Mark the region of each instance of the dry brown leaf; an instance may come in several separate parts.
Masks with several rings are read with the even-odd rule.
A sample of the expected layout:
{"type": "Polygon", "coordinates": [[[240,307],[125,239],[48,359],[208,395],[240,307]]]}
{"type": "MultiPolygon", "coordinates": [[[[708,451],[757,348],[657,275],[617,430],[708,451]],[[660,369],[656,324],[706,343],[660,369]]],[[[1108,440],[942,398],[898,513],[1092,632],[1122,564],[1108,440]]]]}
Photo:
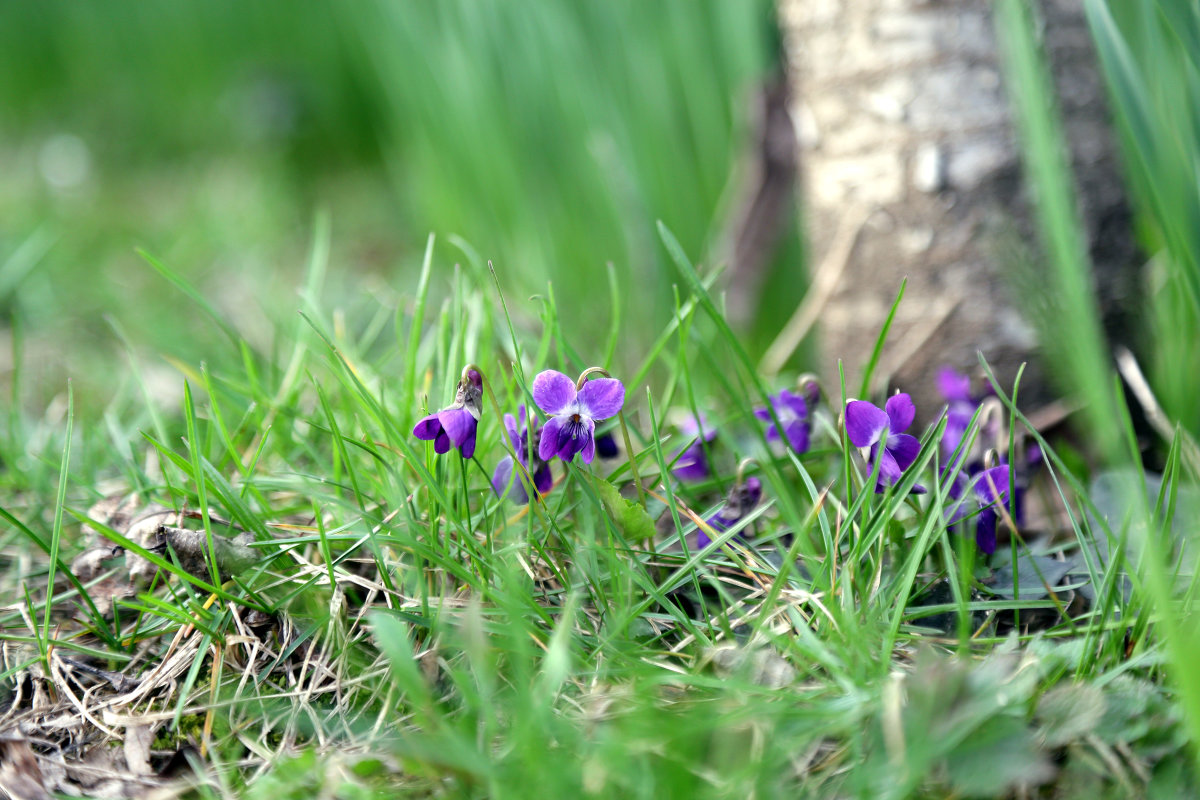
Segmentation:
{"type": "MultiPolygon", "coordinates": [[[[199,579],[206,580],[210,578],[208,562],[209,551],[208,538],[204,532],[160,524],[158,534],[174,552],[181,566],[190,574],[199,579]]],[[[256,541],[252,533],[244,532],[232,538],[226,538],[213,534],[212,543],[220,579],[224,581],[247,570],[266,556],[263,550],[248,546],[256,541]]]]}
{"type": "Polygon", "coordinates": [[[711,664],[717,675],[723,678],[727,678],[739,675],[758,685],[774,689],[778,689],[795,683],[797,676],[796,669],[773,649],[764,646],[752,647],[740,645],[724,644],[709,649],[704,655],[704,661],[711,664]]]}
{"type": "Polygon", "coordinates": [[[45,786],[37,758],[27,741],[9,738],[0,741],[0,798],[11,798],[11,800],[51,800],[52,796],[45,786]]]}
{"type": "Polygon", "coordinates": [[[127,768],[133,775],[147,776],[155,774],[150,764],[151,746],[155,736],[156,726],[148,725],[132,725],[125,728],[124,749],[124,755],[127,768]]]}
{"type": "MultiPolygon", "coordinates": [[[[136,495],[123,498],[119,495],[112,495],[94,504],[88,511],[88,517],[117,532],[147,550],[152,550],[159,545],[158,528],[178,515],[166,506],[152,503],[140,508],[136,495]]],[[[125,564],[130,587],[148,584],[157,572],[157,566],[135,553],[127,552],[116,543],[106,538],[91,525],[84,523],[80,532],[87,538],[88,546],[72,563],[72,571],[82,581],[92,580],[107,567],[106,561],[125,551],[125,564]]],[[[119,579],[108,591],[108,609],[111,610],[111,598],[125,593],[119,579]]]]}
{"type": "Polygon", "coordinates": [[[71,570],[81,582],[91,581],[106,571],[118,567],[117,560],[123,552],[121,548],[107,544],[102,544],[86,550],[74,559],[71,564],[71,570]]]}
{"type": "MultiPolygon", "coordinates": [[[[181,527],[185,515],[153,502],[141,508],[135,496],[111,495],[89,508],[88,516],[148,551],[164,554],[168,548],[174,552],[184,570],[200,580],[210,580],[208,538],[204,532],[181,527]]],[[[101,576],[106,570],[120,568],[114,559],[124,553],[125,569],[89,588],[89,594],[101,613],[108,617],[116,600],[134,595],[139,587],[149,584],[159,570],[157,566],[137,553],[127,551],[101,534],[93,526],[85,524],[81,530],[89,539],[88,548],[72,561],[72,572],[82,581],[91,581],[101,576]]],[[[232,538],[214,534],[212,541],[219,575],[222,581],[241,573],[265,557],[263,551],[249,546],[256,540],[251,533],[242,532],[232,538]]],[[[213,517],[215,523],[229,525],[213,517]]]]}

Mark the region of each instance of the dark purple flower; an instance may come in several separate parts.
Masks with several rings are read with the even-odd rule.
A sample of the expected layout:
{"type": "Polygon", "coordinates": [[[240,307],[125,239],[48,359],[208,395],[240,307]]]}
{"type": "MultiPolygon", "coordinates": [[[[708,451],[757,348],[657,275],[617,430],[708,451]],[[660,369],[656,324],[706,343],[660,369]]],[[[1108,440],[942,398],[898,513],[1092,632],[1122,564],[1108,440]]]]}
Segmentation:
{"type": "Polygon", "coordinates": [[[619,453],[619,449],[615,437],[611,431],[606,431],[595,436],[595,442],[596,452],[599,457],[603,459],[608,459],[615,458],[619,453]]]}
{"type": "MultiPolygon", "coordinates": [[[[550,491],[553,485],[553,479],[549,465],[542,461],[538,454],[541,430],[535,415],[526,415],[525,405],[520,405],[519,410],[520,423],[510,414],[504,414],[504,424],[519,462],[529,474],[538,493],[544,495],[550,491]]],[[[492,478],[492,485],[498,495],[503,496],[505,491],[509,491],[509,498],[519,505],[530,502],[523,478],[515,468],[513,456],[505,456],[498,464],[492,478]]]]}
{"type": "MultiPolygon", "coordinates": [[[[778,394],[769,397],[770,403],[783,429],[790,447],[798,454],[808,451],[811,425],[807,404],[804,398],[785,389],[778,394]]],[[[766,431],[767,441],[780,441],[781,437],[769,410],[765,408],[758,408],[753,412],[759,420],[770,421],[766,431]]]]}
{"type": "Polygon", "coordinates": [[[594,430],[596,421],[609,418],[617,414],[623,406],[625,388],[618,379],[602,378],[588,381],[578,388],[565,374],[552,370],[546,370],[536,375],[532,387],[533,398],[541,410],[551,416],[542,430],[538,454],[544,462],[557,456],[568,463],[578,452],[584,464],[593,461],[595,450],[594,430]]]}
{"type": "Polygon", "coordinates": [[[994,553],[996,546],[996,528],[999,515],[997,507],[1007,502],[1009,495],[1009,465],[1002,464],[982,471],[972,479],[967,479],[960,473],[950,491],[950,495],[956,502],[950,507],[948,523],[952,524],[969,514],[969,501],[963,497],[965,484],[971,487],[978,513],[976,519],[976,542],[980,551],[988,555],[994,553]]]}
{"type": "MultiPolygon", "coordinates": [[[[888,399],[883,410],[866,401],[857,400],[848,402],[845,413],[845,426],[849,440],[858,448],[870,447],[869,462],[873,465],[879,458],[879,473],[876,489],[876,493],[882,493],[886,487],[897,482],[904,471],[915,461],[920,449],[919,441],[913,436],[901,433],[909,428],[915,417],[915,406],[908,394],[896,394],[888,399]],[[886,440],[881,439],[886,431],[886,440]]],[[[918,485],[913,487],[913,493],[923,493],[926,489],[918,485]]]]}
{"type": "Polygon", "coordinates": [[[689,446],[680,452],[674,463],[672,474],[681,481],[701,481],[711,476],[704,445],[712,442],[716,436],[716,431],[702,415],[698,418],[690,415],[679,425],[680,433],[684,436],[694,440],[689,446]]]}
{"type": "MultiPolygon", "coordinates": [[[[725,532],[752,511],[760,501],[762,494],[762,484],[758,478],[753,476],[746,479],[745,483],[733,487],[721,508],[705,521],[717,533],[725,532]]],[[[702,549],[713,542],[702,527],[697,536],[697,547],[702,549]]]]}
{"type": "Polygon", "coordinates": [[[413,432],[418,439],[434,442],[435,454],[447,453],[452,446],[458,448],[463,458],[471,458],[475,450],[477,425],[481,414],[482,376],[475,368],[468,368],[459,383],[454,404],[424,418],[415,425],[413,432]]]}

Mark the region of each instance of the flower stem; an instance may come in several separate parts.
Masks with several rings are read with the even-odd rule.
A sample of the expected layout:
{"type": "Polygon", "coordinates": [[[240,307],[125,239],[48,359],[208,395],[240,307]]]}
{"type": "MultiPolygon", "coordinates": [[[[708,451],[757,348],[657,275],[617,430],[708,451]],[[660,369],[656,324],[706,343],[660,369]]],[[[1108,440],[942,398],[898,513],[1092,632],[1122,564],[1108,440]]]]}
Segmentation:
{"type": "MultiPolygon", "coordinates": [[[[508,438],[503,423],[500,427],[500,437],[502,446],[507,454],[512,457],[514,468],[518,471],[527,491],[527,497],[541,499],[534,485],[532,477],[525,466],[517,456],[516,452],[508,438]]],[[[503,414],[496,398],[490,387],[490,381],[485,379],[483,383],[484,391],[495,414],[497,420],[503,420],[503,414]]],[[[527,439],[527,448],[530,443],[527,439]]],[[[476,368],[482,376],[483,373],[476,368]]]]}
{"type": "Polygon", "coordinates": [[[590,367],[582,372],[578,378],[575,387],[577,392],[580,391],[590,375],[595,374],[599,374],[611,378],[610,374],[604,367],[590,367]]]}
{"type": "Polygon", "coordinates": [[[744,485],[745,474],[748,468],[757,464],[757,460],[752,457],[744,457],[738,464],[736,469],[735,486],[740,487],[744,485]]]}
{"type": "MultiPolygon", "coordinates": [[[[624,443],[634,483],[642,506],[646,507],[646,500],[645,491],[640,480],[630,438],[626,419],[622,408],[618,413],[624,443]]],[[[575,387],[578,393],[592,374],[598,374],[611,378],[611,374],[603,367],[594,366],[586,369],[579,375],[575,387]]]]}
{"type": "MultiPolygon", "coordinates": [[[[527,507],[532,509],[541,521],[547,531],[551,531],[563,538],[544,504],[544,499],[538,491],[531,475],[524,464],[522,464],[510,442],[501,424],[500,438],[504,449],[512,458],[514,467],[519,473],[526,486],[529,502],[527,507]]],[[[498,420],[503,420],[503,414],[488,380],[484,379],[483,384],[485,393],[498,420]]],[[[559,574],[567,574],[559,567],[559,574]]],[[[527,446],[532,444],[531,440],[527,446]]]]}
{"type": "Polygon", "coordinates": [[[628,457],[634,484],[637,490],[640,502],[645,509],[646,501],[645,491],[642,485],[637,468],[635,455],[633,451],[625,415],[623,409],[617,413],[622,431],[624,443],[628,457]]]}
{"type": "Polygon", "coordinates": [[[1007,452],[1009,445],[1007,426],[1002,403],[996,397],[987,397],[980,404],[980,409],[978,426],[980,431],[985,431],[990,422],[994,420],[996,424],[994,441],[995,449],[1000,452],[1007,452]]]}
{"type": "Polygon", "coordinates": [[[474,534],[474,526],[471,518],[470,503],[470,498],[468,486],[468,476],[467,459],[460,454],[460,462],[464,504],[464,510],[467,521],[468,532],[473,536],[474,534]]]}

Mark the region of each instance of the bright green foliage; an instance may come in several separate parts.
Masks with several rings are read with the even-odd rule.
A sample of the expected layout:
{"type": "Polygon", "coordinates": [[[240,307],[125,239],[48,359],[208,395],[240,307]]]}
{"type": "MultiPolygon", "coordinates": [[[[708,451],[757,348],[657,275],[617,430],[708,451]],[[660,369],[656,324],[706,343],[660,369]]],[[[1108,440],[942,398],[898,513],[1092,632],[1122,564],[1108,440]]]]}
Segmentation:
{"type": "Polygon", "coordinates": [[[594,485],[607,514],[616,524],[627,540],[631,542],[638,542],[653,538],[656,532],[653,521],[642,506],[621,496],[617,487],[607,481],[597,480],[594,485]]]}
{"type": "MultiPolygon", "coordinates": [[[[318,207],[335,210],[334,269],[357,279],[331,282],[326,299],[354,317],[378,313],[370,294],[392,306],[413,280],[427,233],[477,247],[446,256],[434,281],[444,281],[456,261],[478,279],[492,258],[514,298],[544,292],[551,278],[564,315],[601,336],[610,322],[589,307],[593,294],[604,295],[608,263],[626,287],[639,278],[639,290],[624,297],[624,333],[650,337],[668,320],[672,305],[670,264],[656,244],[655,219],[664,219],[691,250],[701,253],[727,235],[742,182],[754,165],[750,132],[757,93],[775,61],[770,0],[702,0],[681,6],[620,0],[504,2],[301,3],[265,0],[248,9],[233,0],[148,0],[115,13],[108,9],[50,0],[0,6],[0,233],[0,307],[17,311],[36,340],[73,340],[46,369],[55,388],[66,371],[88,384],[79,405],[88,414],[116,392],[103,365],[122,348],[109,327],[117,324],[134,346],[213,363],[215,328],[136,263],[135,246],[157,255],[259,346],[269,348],[274,325],[290,326],[303,269],[306,227],[318,207]],[[68,179],[80,147],[87,167],[76,186],[53,183],[68,179]]],[[[771,280],[757,334],[769,338],[803,292],[798,240],[793,230],[771,280]]]]}
{"type": "Polygon", "coordinates": [[[1170,0],[1131,3],[1090,0],[1085,5],[1107,82],[1123,147],[1125,171],[1139,217],[1139,229],[1149,262],[1147,289],[1154,313],[1149,323],[1152,381],[1169,418],[1178,421],[1194,436],[1200,435],[1200,354],[1194,344],[1200,340],[1200,198],[1200,8],[1193,2],[1170,0]]]}
{"type": "MultiPolygon", "coordinates": [[[[87,217],[51,191],[34,203],[7,202],[0,299],[14,308],[11,396],[0,430],[0,631],[0,717],[66,656],[90,665],[89,701],[113,700],[117,673],[147,683],[170,658],[175,670],[120,713],[155,714],[154,751],[189,754],[190,795],[203,798],[597,797],[601,798],[1011,796],[1023,790],[1078,797],[1196,796],[1197,713],[1193,475],[1183,436],[1169,441],[1161,480],[1132,469],[1081,480],[1093,440],[1067,462],[1009,406],[1010,427],[1038,441],[1046,457],[1034,496],[1050,509],[1049,542],[1015,538],[987,564],[960,528],[948,528],[936,423],[906,478],[884,494],[838,427],[839,406],[817,411],[809,453],[772,450],[752,412],[774,390],[754,370],[754,347],[728,326],[713,269],[699,263],[728,173],[737,120],[730,97],[763,66],[761,11],[714,1],[695,14],[644,2],[582,4],[576,15],[547,1],[534,16],[517,4],[368,5],[361,17],[331,6],[310,17],[288,5],[152,4],[131,12],[117,39],[94,35],[110,21],[86,6],[0,9],[8,119],[47,119],[62,70],[96,76],[124,57],[148,92],[100,111],[103,125],[174,129],[162,153],[97,153],[105,181],[129,167],[144,179],[191,145],[243,139],[210,115],[219,87],[221,55],[255,42],[326,55],[304,108],[324,122],[359,116],[371,125],[328,129],[316,141],[274,140],[213,174],[194,166],[158,180],[198,179],[196,206],[159,209],[134,225],[149,255],[132,257],[120,201],[87,217]],[[599,363],[628,383],[630,444],[646,494],[629,487],[635,473],[624,460],[554,468],[558,483],[544,502],[521,508],[494,496],[488,477],[507,447],[499,414],[530,402],[527,381],[544,367],[574,372],[599,363]],[[71,560],[89,546],[78,523],[105,493],[134,491],[177,512],[214,553],[216,538],[245,530],[264,557],[233,575],[187,572],[175,553],[94,523],[124,553],[103,553],[104,576],[118,578],[136,556],[160,570],[107,610],[97,607],[105,577],[79,581],[71,560]],[[109,312],[129,365],[100,361],[103,380],[30,406],[55,381],[39,375],[48,318],[96,313],[109,312]],[[466,362],[478,363],[488,383],[475,460],[439,457],[410,434],[416,418],[444,404],[466,362]],[[702,408],[721,426],[710,482],[670,484],[670,411],[702,408]],[[765,488],[763,503],[701,553],[685,541],[725,497],[743,456],[765,488]],[[342,136],[365,185],[342,195],[329,175],[303,167],[342,136]],[[284,265],[250,289],[197,266],[220,257],[284,265]],[[128,258],[141,270],[121,291],[73,279],[97,259],[128,258]],[[219,32],[229,14],[243,21],[240,38],[222,42],[145,36],[145,25],[219,32]],[[352,248],[380,219],[412,225],[368,258],[352,248]],[[283,228],[303,226],[313,197],[328,202],[306,259],[283,228]],[[79,54],[44,71],[29,53],[47,40],[79,54]],[[194,72],[214,81],[200,101],[176,102],[175,90],[194,72]],[[457,70],[476,57],[491,67],[482,89],[457,70]],[[635,37],[618,51],[601,46],[627,25],[635,37]],[[266,186],[244,195],[245,174],[264,176],[266,186]],[[198,126],[188,134],[170,126],[173,112],[198,126]],[[347,264],[365,264],[375,274],[346,278],[347,264]],[[531,140],[542,162],[517,158],[531,140]]],[[[1025,121],[1054,280],[1070,314],[1094,331],[1053,119],[1025,121]]],[[[1149,243],[1169,256],[1170,282],[1186,300],[1187,222],[1150,194],[1183,198],[1182,156],[1169,148],[1139,168],[1149,243]]],[[[1103,410],[1102,455],[1125,462],[1131,434],[1098,340],[1081,341],[1069,383],[1103,410]]],[[[1145,68],[1152,54],[1134,25],[1189,20],[1189,6],[1161,2],[1158,17],[1117,14],[1108,29],[1101,3],[1090,5],[1108,70],[1145,68]]],[[[1134,115],[1139,89],[1115,105],[1134,154],[1173,142],[1167,112],[1134,115]]],[[[1014,44],[1025,117],[1050,108],[1033,39],[1014,44]]],[[[1161,69],[1194,52],[1194,27],[1176,24],[1161,69]]],[[[1008,37],[1029,37],[1028,18],[1011,3],[1001,9],[1008,37]]],[[[1158,336],[1190,323],[1186,305],[1165,307],[1158,336]]],[[[1171,410],[1190,396],[1159,382],[1171,410]]]]}
{"type": "MultiPolygon", "coordinates": [[[[558,483],[543,503],[523,508],[495,497],[489,473],[508,445],[496,408],[486,401],[473,461],[437,456],[410,432],[422,409],[403,407],[406,397],[444,398],[467,360],[479,365],[501,411],[529,400],[519,376],[558,366],[555,350],[587,362],[594,343],[559,322],[538,331],[539,302],[507,300],[461,276],[448,296],[434,285],[383,322],[341,328],[321,304],[324,248],[318,235],[301,316],[272,354],[227,339],[244,366],[191,374],[184,409],[159,411],[163,435],[136,436],[122,424],[82,428],[68,456],[5,478],[24,485],[4,511],[18,526],[8,551],[28,552],[47,578],[49,540],[61,547],[59,575],[83,546],[64,511],[82,515],[100,475],[120,473],[149,497],[193,513],[192,527],[216,539],[235,527],[256,532],[265,559],[216,586],[111,529],[100,529],[162,569],[159,581],[118,602],[116,619],[96,611],[61,617],[77,591],[59,581],[49,610],[36,580],[28,598],[36,628],[29,632],[17,611],[0,616],[4,640],[33,646],[0,685],[54,646],[144,677],[178,635],[186,650],[174,688],[146,700],[168,720],[155,739],[168,750],[185,735],[204,742],[197,797],[296,797],[321,790],[334,797],[659,797],[961,794],[1004,797],[1023,787],[1072,779],[1108,792],[1194,784],[1192,769],[1177,753],[1188,740],[1184,714],[1161,685],[1161,623],[1139,576],[1106,537],[1144,537],[1143,529],[1113,519],[1123,495],[1080,487],[1047,445],[1045,492],[1073,510],[1075,541],[1059,546],[1076,566],[1053,593],[1026,586],[1059,561],[1029,559],[1019,541],[987,568],[957,531],[948,529],[933,460],[940,427],[925,433],[922,453],[900,488],[876,495],[869,466],[843,447],[831,409],[816,412],[812,452],[772,451],[752,414],[762,389],[745,384],[751,359],[719,320],[718,301],[672,237],[665,238],[691,288],[670,328],[683,342],[649,353],[654,373],[683,381],[682,357],[725,379],[706,403],[722,427],[717,464],[753,455],[766,492],[760,507],[703,553],[683,548],[694,517],[710,515],[734,476],[719,471],[710,485],[664,485],[662,468],[673,444],[654,419],[671,402],[653,377],[629,389],[628,421],[647,500],[629,500],[630,466],[621,460],[554,466],[558,483]],[[40,506],[33,488],[61,473],[62,502],[40,506]],[[1080,587],[1095,588],[1093,610],[1058,616],[1080,587]],[[993,582],[1019,556],[1020,591],[993,582]],[[903,494],[915,479],[933,488],[921,500],[903,494]],[[1089,517],[1089,493],[1107,510],[1089,517]]],[[[30,425],[17,431],[26,443],[47,433],[30,425]]],[[[447,256],[431,242],[431,272],[447,256]]]]}

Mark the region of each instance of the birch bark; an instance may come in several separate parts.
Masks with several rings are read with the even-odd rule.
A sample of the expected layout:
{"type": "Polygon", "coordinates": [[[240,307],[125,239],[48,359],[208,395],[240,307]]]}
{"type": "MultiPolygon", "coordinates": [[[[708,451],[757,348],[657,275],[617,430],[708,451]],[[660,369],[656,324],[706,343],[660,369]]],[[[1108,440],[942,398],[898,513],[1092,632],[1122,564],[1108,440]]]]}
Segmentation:
{"type": "MultiPolygon", "coordinates": [[[[810,265],[825,265],[825,278],[837,277],[820,320],[822,371],[827,386],[836,386],[836,360],[845,362],[848,392],[854,393],[882,324],[905,276],[909,282],[877,374],[882,380],[913,394],[925,418],[941,407],[933,376],[943,364],[973,371],[980,350],[1008,386],[1022,361],[1034,359],[1021,388],[1047,398],[1046,382],[1038,375],[1037,342],[1005,277],[1005,244],[1030,239],[1029,209],[1022,192],[1018,152],[1004,86],[989,1],[978,0],[779,0],[778,9],[789,62],[800,149],[802,209],[809,236],[810,265]],[[846,258],[834,253],[840,242],[854,243],[846,258]]],[[[1046,0],[1041,6],[1046,41],[1066,128],[1108,328],[1122,330],[1129,315],[1136,312],[1134,254],[1102,88],[1080,2],[1046,0]]]]}

